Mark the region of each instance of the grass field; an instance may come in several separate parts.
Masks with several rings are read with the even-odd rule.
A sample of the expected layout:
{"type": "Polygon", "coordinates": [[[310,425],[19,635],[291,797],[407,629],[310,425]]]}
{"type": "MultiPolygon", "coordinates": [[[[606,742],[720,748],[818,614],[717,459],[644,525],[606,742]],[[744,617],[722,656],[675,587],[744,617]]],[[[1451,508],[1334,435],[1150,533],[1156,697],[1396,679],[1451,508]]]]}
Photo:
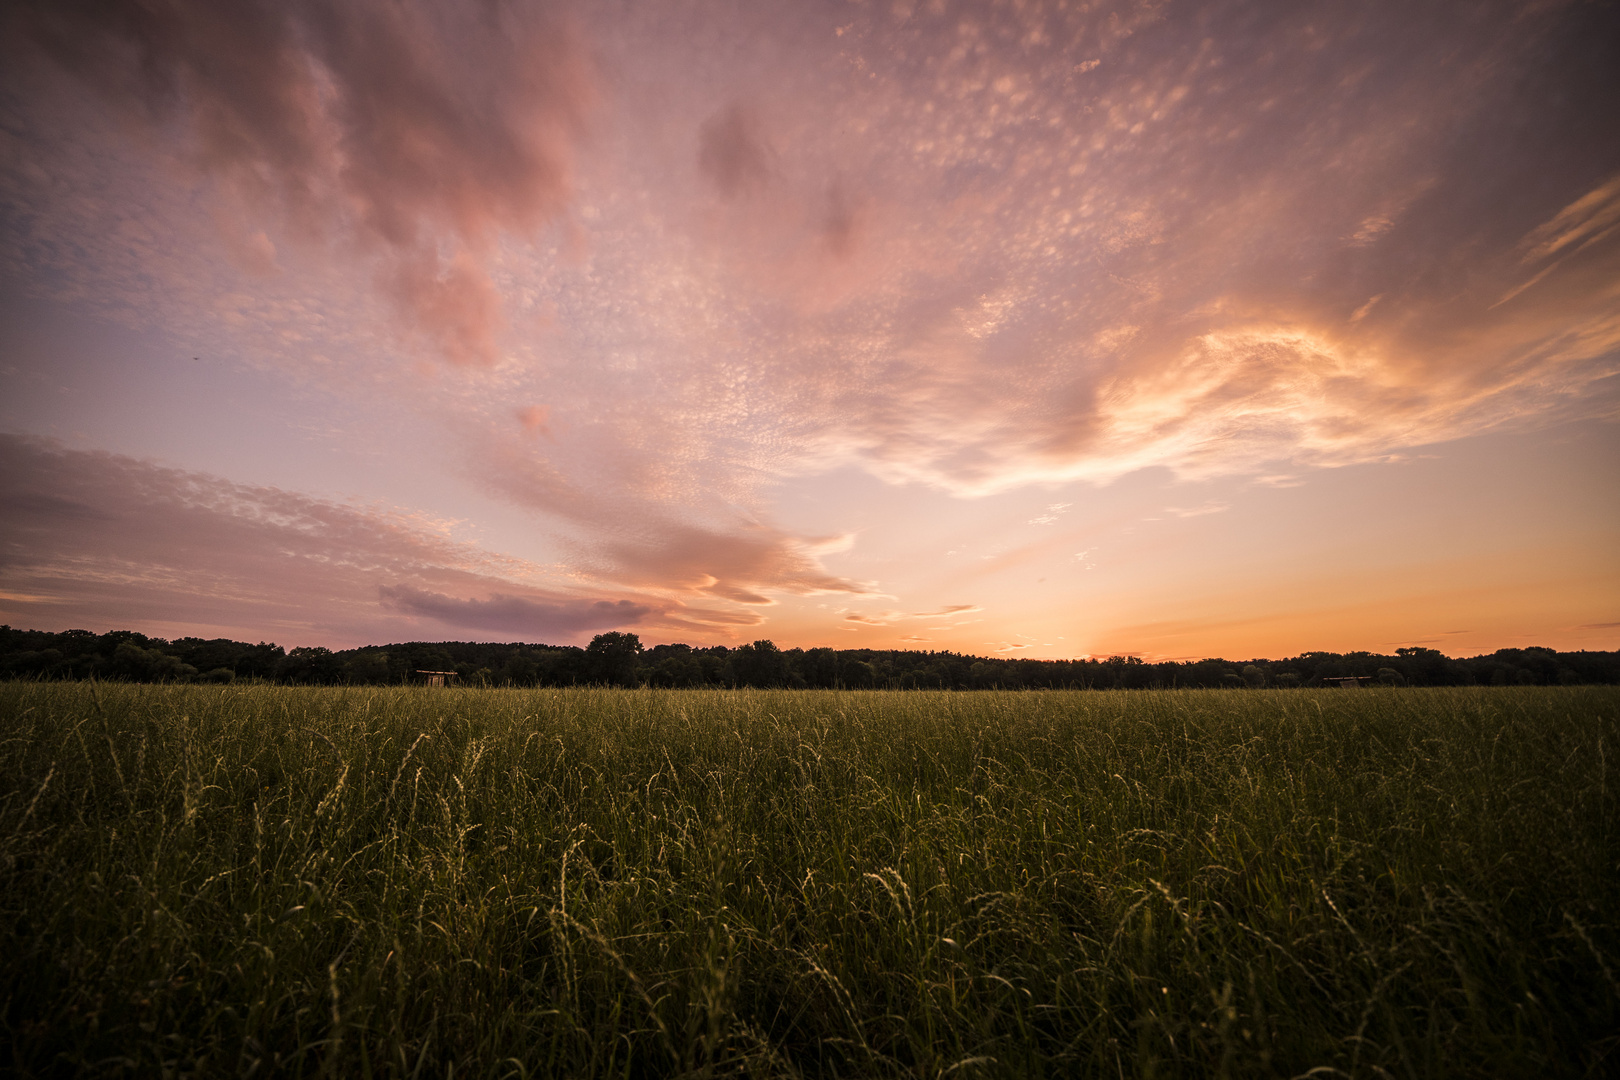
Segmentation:
{"type": "Polygon", "coordinates": [[[1606,767],[1620,733],[1620,692],[1613,688],[1013,693],[341,689],[7,683],[0,698],[0,1071],[27,1074],[486,1076],[739,1074],[804,1076],[1157,1075],[1479,1076],[1612,1075],[1620,1060],[1620,820],[1606,767]]]}

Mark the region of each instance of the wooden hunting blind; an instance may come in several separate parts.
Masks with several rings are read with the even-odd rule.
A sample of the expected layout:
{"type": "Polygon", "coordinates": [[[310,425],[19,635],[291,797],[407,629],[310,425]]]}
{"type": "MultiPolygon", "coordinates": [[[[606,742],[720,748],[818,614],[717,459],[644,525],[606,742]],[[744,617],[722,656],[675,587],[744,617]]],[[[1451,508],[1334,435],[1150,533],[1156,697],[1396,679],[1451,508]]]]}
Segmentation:
{"type": "Polygon", "coordinates": [[[432,687],[440,687],[453,684],[453,680],[458,676],[459,672],[449,671],[432,671],[417,669],[416,674],[426,676],[425,685],[432,687]]]}

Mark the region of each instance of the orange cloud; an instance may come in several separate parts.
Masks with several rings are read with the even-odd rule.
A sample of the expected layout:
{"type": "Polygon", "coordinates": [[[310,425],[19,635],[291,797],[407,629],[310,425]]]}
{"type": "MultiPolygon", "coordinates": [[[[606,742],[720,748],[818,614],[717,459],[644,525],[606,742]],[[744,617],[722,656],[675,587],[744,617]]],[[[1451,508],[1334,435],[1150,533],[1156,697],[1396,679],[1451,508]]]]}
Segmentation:
{"type": "Polygon", "coordinates": [[[526,431],[543,435],[549,435],[549,410],[544,406],[532,405],[518,409],[516,414],[520,424],[526,431]]]}
{"type": "MultiPolygon", "coordinates": [[[[856,612],[846,612],[843,616],[843,620],[867,626],[887,626],[904,619],[924,619],[949,618],[978,612],[983,610],[980,606],[969,604],[948,605],[936,611],[905,613],[898,611],[887,611],[871,614],[856,612]]],[[[930,629],[947,629],[951,627],[930,627],[930,629]]]]}

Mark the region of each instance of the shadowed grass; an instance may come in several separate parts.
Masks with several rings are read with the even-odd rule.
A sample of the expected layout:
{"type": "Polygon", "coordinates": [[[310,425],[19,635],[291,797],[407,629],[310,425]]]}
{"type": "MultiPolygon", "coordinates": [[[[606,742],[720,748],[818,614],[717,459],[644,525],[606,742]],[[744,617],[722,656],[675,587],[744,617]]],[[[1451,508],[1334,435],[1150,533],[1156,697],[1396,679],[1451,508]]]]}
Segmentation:
{"type": "Polygon", "coordinates": [[[445,1076],[608,1075],[1302,1075],[1589,1075],[1613,1066],[1620,1016],[1616,810],[1607,775],[1620,716],[1620,691],[1600,688],[1536,689],[1007,693],[210,688],[0,683],[0,1027],[4,1069],[21,1073],[445,1076]]]}

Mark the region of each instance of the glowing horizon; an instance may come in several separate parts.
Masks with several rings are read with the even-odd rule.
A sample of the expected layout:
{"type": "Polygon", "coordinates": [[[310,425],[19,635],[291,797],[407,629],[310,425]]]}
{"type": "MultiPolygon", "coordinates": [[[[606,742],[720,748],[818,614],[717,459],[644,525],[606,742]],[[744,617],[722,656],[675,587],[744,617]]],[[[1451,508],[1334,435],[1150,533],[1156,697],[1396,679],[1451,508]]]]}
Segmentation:
{"type": "Polygon", "coordinates": [[[1214,3],[363,4],[172,1],[164,6],[20,4],[5,17],[0,446],[0,620],[34,629],[111,629],[334,646],[439,639],[581,642],[613,628],[656,642],[933,649],[1022,656],[1260,657],[1421,644],[1460,656],[1511,646],[1620,649],[1620,158],[1613,13],[1582,4],[1348,5],[1320,11],[1214,3]]]}

